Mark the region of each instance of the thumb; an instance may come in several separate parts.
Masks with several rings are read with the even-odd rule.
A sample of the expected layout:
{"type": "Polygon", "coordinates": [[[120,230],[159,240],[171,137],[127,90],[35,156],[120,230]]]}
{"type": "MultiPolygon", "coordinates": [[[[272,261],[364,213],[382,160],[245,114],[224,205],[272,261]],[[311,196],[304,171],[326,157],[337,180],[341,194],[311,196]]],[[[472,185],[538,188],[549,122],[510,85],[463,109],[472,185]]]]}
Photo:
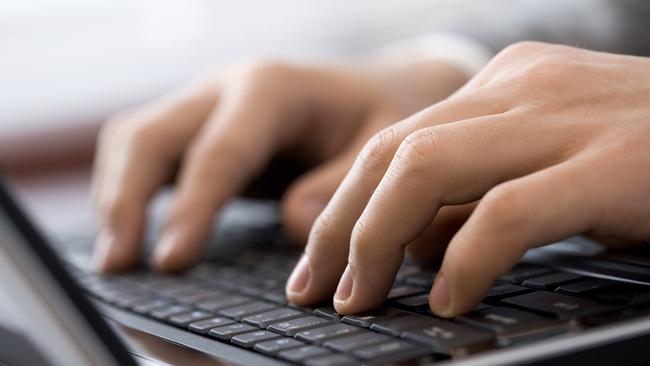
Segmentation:
{"type": "Polygon", "coordinates": [[[355,154],[344,154],[309,171],[296,180],[288,189],[282,200],[282,213],[285,232],[292,241],[301,245],[305,245],[312,225],[326,205],[345,176],[353,162],[355,154]]]}

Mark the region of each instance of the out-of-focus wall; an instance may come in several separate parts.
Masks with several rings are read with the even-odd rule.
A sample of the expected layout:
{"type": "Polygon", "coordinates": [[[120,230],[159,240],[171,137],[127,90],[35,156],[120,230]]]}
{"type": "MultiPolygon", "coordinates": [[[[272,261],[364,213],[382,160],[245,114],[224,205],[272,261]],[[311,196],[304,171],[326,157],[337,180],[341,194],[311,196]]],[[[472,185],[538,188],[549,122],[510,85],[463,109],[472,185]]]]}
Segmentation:
{"type": "Polygon", "coordinates": [[[99,122],[113,111],[141,103],[174,87],[202,69],[214,68],[241,58],[271,56],[312,57],[353,53],[380,45],[391,40],[434,29],[451,15],[467,6],[467,1],[417,0],[388,1],[384,0],[339,0],[319,1],[281,0],[276,1],[250,0],[229,1],[206,0],[15,0],[0,4],[0,136],[7,137],[60,126],[73,126],[99,122]]]}

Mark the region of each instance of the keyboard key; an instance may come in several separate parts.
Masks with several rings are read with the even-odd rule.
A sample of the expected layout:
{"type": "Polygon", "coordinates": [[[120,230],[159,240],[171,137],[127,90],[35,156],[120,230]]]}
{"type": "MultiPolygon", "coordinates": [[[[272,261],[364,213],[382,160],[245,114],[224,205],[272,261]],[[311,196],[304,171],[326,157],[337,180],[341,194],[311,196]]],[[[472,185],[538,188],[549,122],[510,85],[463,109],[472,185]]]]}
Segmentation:
{"type": "Polygon", "coordinates": [[[527,329],[524,331],[498,336],[498,342],[499,346],[510,346],[529,343],[548,339],[557,336],[565,334],[576,330],[569,324],[558,323],[547,326],[543,326],[539,328],[535,327],[527,329]]]}
{"type": "Polygon", "coordinates": [[[488,293],[485,297],[483,301],[490,302],[497,302],[504,298],[518,295],[533,291],[528,288],[516,285],[508,284],[500,284],[492,287],[488,293]]]}
{"type": "Polygon", "coordinates": [[[342,354],[331,354],[324,356],[319,356],[314,358],[310,358],[303,361],[306,366],[359,366],[360,364],[357,360],[350,356],[342,354]]]}
{"type": "Polygon", "coordinates": [[[161,308],[165,306],[170,305],[170,301],[168,299],[158,298],[150,299],[135,303],[131,307],[132,310],[140,314],[147,314],[154,310],[154,309],[161,308]]]}
{"type": "Polygon", "coordinates": [[[322,347],[314,346],[305,346],[297,348],[281,351],[278,355],[278,357],[292,362],[299,362],[305,359],[329,354],[332,352],[322,347]]]}
{"type": "Polygon", "coordinates": [[[387,363],[412,359],[431,353],[432,352],[424,347],[418,346],[406,341],[400,340],[391,340],[391,341],[374,345],[367,346],[353,351],[352,354],[360,359],[377,363],[387,363]]]}
{"type": "Polygon", "coordinates": [[[349,352],[355,349],[370,345],[389,341],[394,339],[386,335],[366,330],[363,330],[359,333],[334,339],[324,342],[323,346],[342,352],[349,352]]]}
{"type": "Polygon", "coordinates": [[[500,281],[515,284],[521,284],[525,280],[532,277],[539,276],[547,274],[551,272],[551,270],[547,268],[541,267],[524,265],[520,265],[507,274],[503,276],[499,279],[500,281]]]}
{"type": "Polygon", "coordinates": [[[407,285],[403,285],[401,286],[393,287],[387,296],[387,300],[391,300],[403,297],[419,294],[426,292],[426,288],[418,287],[407,285]]]}
{"type": "Polygon", "coordinates": [[[272,324],[266,329],[282,335],[292,337],[299,332],[327,325],[331,322],[326,319],[314,316],[305,316],[307,317],[298,318],[272,324]]]}
{"type": "Polygon", "coordinates": [[[149,300],[150,296],[142,294],[125,294],[113,302],[116,306],[124,308],[128,308],[137,303],[149,300]]]}
{"type": "Polygon", "coordinates": [[[432,287],[434,281],[435,273],[429,272],[423,272],[412,275],[405,277],[405,284],[409,285],[427,288],[428,289],[432,287]]]}
{"type": "Polygon", "coordinates": [[[217,298],[215,297],[229,296],[214,290],[206,290],[200,289],[202,290],[194,290],[194,293],[183,296],[176,297],[176,301],[181,304],[192,305],[204,300],[208,299],[217,298]]]}
{"type": "Polygon", "coordinates": [[[492,345],[495,338],[493,334],[481,330],[468,327],[445,320],[434,319],[434,323],[420,328],[416,328],[403,332],[402,337],[406,339],[426,344],[432,347],[438,353],[450,355],[463,355],[487,348],[492,345]]]}
{"type": "Polygon", "coordinates": [[[185,327],[194,322],[211,317],[215,314],[203,311],[196,310],[189,312],[176,315],[169,318],[169,322],[173,324],[178,326],[185,327]]]}
{"type": "Polygon", "coordinates": [[[560,286],[556,290],[557,292],[569,295],[584,295],[592,291],[597,290],[608,288],[617,284],[617,282],[609,280],[603,279],[597,279],[593,278],[578,282],[568,284],[560,286]]]}
{"type": "Polygon", "coordinates": [[[284,289],[276,289],[278,290],[273,290],[265,292],[262,294],[262,298],[269,301],[279,304],[284,305],[288,303],[288,301],[286,297],[286,294],[284,289]]]}
{"type": "Polygon", "coordinates": [[[621,305],[632,306],[650,303],[650,287],[646,286],[629,284],[617,284],[617,285],[596,290],[590,293],[590,296],[592,296],[600,301],[621,305]]]}
{"type": "Polygon", "coordinates": [[[341,319],[342,322],[354,325],[356,326],[368,328],[375,322],[380,319],[397,315],[406,314],[411,314],[405,311],[389,308],[381,308],[383,309],[378,309],[371,312],[363,313],[355,315],[345,316],[341,319]]]}
{"type": "Polygon", "coordinates": [[[159,308],[150,312],[150,315],[155,318],[162,320],[166,320],[172,316],[190,311],[192,309],[188,306],[184,305],[179,305],[173,304],[175,305],[170,305],[159,308]]]}
{"type": "Polygon", "coordinates": [[[281,308],[265,312],[248,316],[242,319],[242,321],[249,324],[254,325],[260,328],[267,328],[270,324],[280,322],[286,320],[296,318],[305,314],[295,309],[285,308],[281,308]]]}
{"type": "MultiPolygon", "coordinates": [[[[199,298],[203,297],[204,298],[209,296],[210,292],[204,289],[197,287],[191,287],[189,288],[185,288],[181,290],[166,294],[166,296],[176,302],[183,304],[192,304],[195,302],[188,301],[185,299],[190,299],[199,298]]],[[[223,295],[218,293],[215,295],[223,295]]]]}
{"type": "Polygon", "coordinates": [[[477,311],[458,317],[458,321],[465,323],[501,334],[513,331],[548,321],[546,318],[536,314],[515,309],[503,307],[489,307],[489,308],[477,311]]]}
{"type": "Polygon", "coordinates": [[[283,286],[278,280],[274,279],[260,279],[256,278],[245,281],[239,289],[239,291],[247,295],[258,297],[262,296],[263,293],[280,289],[284,290],[283,286]]]}
{"type": "Polygon", "coordinates": [[[423,326],[436,321],[432,317],[420,315],[415,315],[406,313],[392,316],[387,316],[379,318],[370,326],[370,329],[378,332],[387,334],[398,337],[405,331],[409,329],[423,326]]]}
{"type": "Polygon", "coordinates": [[[200,334],[206,334],[212,329],[220,326],[229,325],[235,323],[230,319],[219,317],[209,319],[205,320],[196,322],[189,325],[189,330],[200,334]]]}
{"type": "Polygon", "coordinates": [[[295,339],[291,338],[280,338],[255,344],[254,350],[261,353],[272,355],[284,350],[298,347],[305,346],[305,343],[295,339]]]}
{"type": "Polygon", "coordinates": [[[561,285],[572,282],[575,282],[582,279],[585,279],[585,277],[578,275],[570,273],[559,272],[548,274],[541,276],[529,278],[522,283],[523,286],[528,287],[539,289],[552,291],[561,285]]]}
{"type": "Polygon", "coordinates": [[[197,303],[196,307],[202,310],[213,312],[226,308],[243,304],[253,300],[249,297],[237,295],[229,294],[222,298],[210,299],[197,303]]]}
{"type": "Polygon", "coordinates": [[[233,337],[237,335],[249,332],[256,331],[257,329],[251,325],[239,323],[234,323],[236,324],[227,325],[214,328],[210,330],[208,334],[213,337],[223,340],[229,340],[233,337]]]}
{"type": "Polygon", "coordinates": [[[582,317],[604,312],[611,309],[609,307],[589,300],[556,293],[544,292],[540,291],[505,299],[502,303],[519,307],[552,315],[560,319],[568,319],[582,317]]]}
{"type": "Polygon", "coordinates": [[[337,313],[333,306],[327,306],[323,307],[320,307],[315,309],[313,312],[315,315],[323,317],[332,320],[339,321],[341,317],[341,315],[337,313]]]}
{"type": "Polygon", "coordinates": [[[244,317],[276,308],[276,305],[266,302],[261,302],[257,301],[255,302],[247,303],[242,305],[226,308],[217,312],[221,315],[238,320],[240,320],[244,317]]]}
{"type": "Polygon", "coordinates": [[[315,343],[319,344],[329,339],[336,337],[355,333],[361,331],[361,329],[347,324],[338,323],[333,325],[318,328],[297,333],[294,338],[310,343],[315,343]]]}
{"type": "Polygon", "coordinates": [[[401,306],[408,308],[413,308],[417,309],[427,307],[429,306],[428,299],[428,292],[423,294],[406,297],[396,300],[395,303],[401,306]]]}
{"type": "Polygon", "coordinates": [[[253,332],[241,334],[234,337],[231,340],[232,343],[248,348],[253,348],[255,344],[264,341],[270,340],[275,338],[279,338],[280,336],[274,333],[264,330],[258,330],[253,332]]]}

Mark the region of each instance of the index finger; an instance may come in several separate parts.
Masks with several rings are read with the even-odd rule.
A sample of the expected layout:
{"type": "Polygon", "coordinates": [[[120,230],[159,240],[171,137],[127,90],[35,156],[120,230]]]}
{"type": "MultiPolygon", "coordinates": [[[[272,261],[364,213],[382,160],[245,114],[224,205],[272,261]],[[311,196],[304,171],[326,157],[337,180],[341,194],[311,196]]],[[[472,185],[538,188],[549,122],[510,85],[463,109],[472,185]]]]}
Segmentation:
{"type": "Polygon", "coordinates": [[[324,210],[317,219],[312,228],[306,248],[304,258],[294,270],[290,279],[308,278],[308,281],[300,281],[300,286],[289,281],[287,291],[288,298],[293,302],[303,305],[318,303],[330,297],[336,288],[348,258],[350,239],[354,226],[389,165],[402,140],[412,132],[429,124],[442,124],[476,116],[500,113],[507,108],[502,101],[497,101],[491,97],[479,97],[473,94],[458,98],[452,98],[434,105],[379,133],[368,142],[356,160],[351,169],[324,210]]]}

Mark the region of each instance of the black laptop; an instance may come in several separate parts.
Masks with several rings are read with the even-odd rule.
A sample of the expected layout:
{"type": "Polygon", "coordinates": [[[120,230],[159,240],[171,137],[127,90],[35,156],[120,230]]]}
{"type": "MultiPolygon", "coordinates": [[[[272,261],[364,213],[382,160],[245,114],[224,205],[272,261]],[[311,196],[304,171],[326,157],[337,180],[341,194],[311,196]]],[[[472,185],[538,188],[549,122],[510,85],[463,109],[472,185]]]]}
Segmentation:
{"type": "Polygon", "coordinates": [[[259,212],[274,213],[267,203],[242,203],[231,206],[231,216],[240,218],[241,228],[221,227],[219,242],[234,250],[211,256],[189,272],[175,276],[153,273],[144,267],[125,275],[103,276],[92,272],[88,265],[93,236],[84,232],[59,240],[44,237],[25,216],[5,186],[0,183],[0,365],[133,365],[137,364],[210,365],[450,365],[650,365],[650,253],[643,247],[630,251],[609,252],[580,237],[529,252],[518,266],[499,280],[476,309],[454,319],[439,319],[428,311],[427,294],[435,278],[435,269],[405,260],[385,304],[379,309],[352,316],[340,316],[328,302],[308,309],[287,302],[283,286],[299,254],[282,238],[277,221],[263,219],[259,212]]]}

